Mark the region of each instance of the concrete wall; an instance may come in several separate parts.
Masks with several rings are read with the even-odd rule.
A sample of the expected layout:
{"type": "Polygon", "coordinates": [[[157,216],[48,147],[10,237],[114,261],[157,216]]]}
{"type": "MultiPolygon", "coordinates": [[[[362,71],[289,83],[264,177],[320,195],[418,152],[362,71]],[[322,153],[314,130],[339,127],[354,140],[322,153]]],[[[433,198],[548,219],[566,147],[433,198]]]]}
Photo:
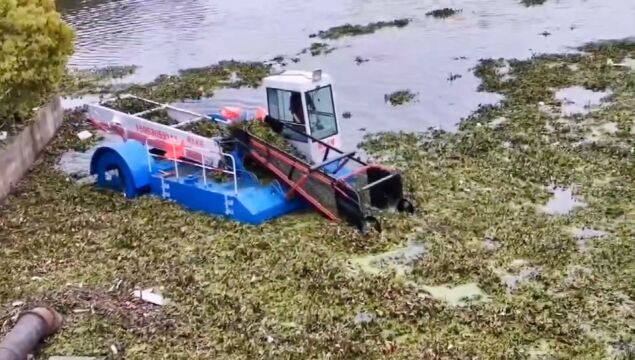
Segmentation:
{"type": "Polygon", "coordinates": [[[62,123],[63,119],[63,111],[60,98],[58,96],[49,103],[38,110],[35,116],[34,121],[19,134],[8,139],[4,145],[0,144],[0,200],[4,199],[11,191],[14,186],[26,173],[31,167],[40,153],[53,137],[62,123]]]}

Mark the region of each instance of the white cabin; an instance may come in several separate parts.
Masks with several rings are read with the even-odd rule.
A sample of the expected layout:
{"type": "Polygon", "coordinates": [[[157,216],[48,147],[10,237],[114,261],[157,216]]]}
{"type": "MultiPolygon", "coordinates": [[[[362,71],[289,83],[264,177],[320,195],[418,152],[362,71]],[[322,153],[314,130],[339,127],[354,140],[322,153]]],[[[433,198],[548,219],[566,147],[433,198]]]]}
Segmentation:
{"type": "MultiPolygon", "coordinates": [[[[269,115],[285,123],[299,132],[308,134],[336,148],[341,148],[340,131],[331,78],[320,70],[311,72],[305,71],[288,70],[265,78],[263,84],[266,89],[269,115]]],[[[284,129],[283,134],[295,147],[315,163],[320,163],[324,161],[326,150],[325,146],[291,130],[284,129]]],[[[337,154],[329,151],[329,157],[337,154]]]]}

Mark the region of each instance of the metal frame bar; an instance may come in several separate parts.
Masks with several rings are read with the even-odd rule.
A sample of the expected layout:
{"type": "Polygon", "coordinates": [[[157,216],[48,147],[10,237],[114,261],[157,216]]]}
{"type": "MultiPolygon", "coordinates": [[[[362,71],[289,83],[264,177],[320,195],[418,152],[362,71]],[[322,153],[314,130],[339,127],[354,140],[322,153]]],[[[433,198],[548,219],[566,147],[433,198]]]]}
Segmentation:
{"type": "Polygon", "coordinates": [[[394,173],[379,179],[372,183],[368,184],[360,189],[363,191],[367,190],[386,181],[395,177],[399,174],[396,173],[394,173]]]}
{"type": "Polygon", "coordinates": [[[354,151],[352,152],[346,153],[342,153],[338,156],[334,158],[325,161],[319,164],[314,165],[310,167],[310,171],[315,171],[320,169],[330,164],[340,160],[345,159],[349,160],[357,153],[354,151]]]}
{"type": "MultiPolygon", "coordinates": [[[[178,112],[195,116],[195,118],[193,119],[178,123],[174,125],[169,125],[169,126],[177,128],[181,127],[194,122],[200,121],[205,119],[213,121],[213,119],[209,116],[191,111],[186,109],[180,108],[166,103],[162,103],[144,98],[140,97],[130,94],[124,94],[117,97],[120,99],[133,98],[150,104],[157,105],[156,107],[140,112],[136,113],[128,113],[124,111],[117,109],[111,109],[113,110],[125,113],[132,116],[141,117],[146,114],[165,109],[170,109],[178,112]]],[[[102,102],[102,104],[111,103],[118,98],[112,98],[102,102]]]]}
{"type": "Polygon", "coordinates": [[[195,118],[185,121],[177,123],[178,124],[170,125],[170,126],[174,128],[180,128],[190,124],[204,120],[208,120],[212,121],[213,120],[209,118],[204,116],[200,116],[200,117],[195,118]]]}
{"type": "MultiPolygon", "coordinates": [[[[327,149],[335,151],[340,154],[344,153],[343,151],[309,134],[301,132],[295,129],[284,122],[278,119],[268,116],[272,119],[279,123],[284,127],[309,139],[326,147],[327,149]]],[[[354,161],[363,166],[367,166],[368,164],[360,159],[353,157],[349,157],[354,161]]]]}

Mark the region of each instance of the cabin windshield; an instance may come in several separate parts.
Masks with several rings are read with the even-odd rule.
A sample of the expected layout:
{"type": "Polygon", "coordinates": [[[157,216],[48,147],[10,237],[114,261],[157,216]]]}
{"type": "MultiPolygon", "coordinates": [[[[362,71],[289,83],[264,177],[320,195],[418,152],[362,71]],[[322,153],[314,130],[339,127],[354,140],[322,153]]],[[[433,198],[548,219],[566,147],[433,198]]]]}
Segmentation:
{"type": "Polygon", "coordinates": [[[321,140],[336,135],[338,131],[331,86],[329,85],[307,92],[306,93],[306,100],[309,123],[312,136],[321,140]]]}
{"type": "Polygon", "coordinates": [[[282,135],[293,141],[303,142],[307,142],[306,129],[302,100],[302,93],[280,89],[268,88],[267,93],[269,112],[271,116],[283,122],[288,126],[294,129],[295,131],[285,128],[282,135]]]}

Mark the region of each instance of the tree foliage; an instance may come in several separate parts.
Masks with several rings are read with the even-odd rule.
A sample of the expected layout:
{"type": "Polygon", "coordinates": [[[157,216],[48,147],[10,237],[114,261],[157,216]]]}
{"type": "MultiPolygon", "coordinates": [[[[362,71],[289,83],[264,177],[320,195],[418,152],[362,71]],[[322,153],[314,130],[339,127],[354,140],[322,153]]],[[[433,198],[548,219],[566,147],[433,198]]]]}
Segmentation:
{"type": "Polygon", "coordinates": [[[11,129],[12,125],[23,121],[28,115],[30,109],[36,106],[54,90],[64,74],[67,61],[73,50],[74,31],[64,23],[56,10],[54,0],[0,0],[0,129],[5,128],[11,129]]]}

